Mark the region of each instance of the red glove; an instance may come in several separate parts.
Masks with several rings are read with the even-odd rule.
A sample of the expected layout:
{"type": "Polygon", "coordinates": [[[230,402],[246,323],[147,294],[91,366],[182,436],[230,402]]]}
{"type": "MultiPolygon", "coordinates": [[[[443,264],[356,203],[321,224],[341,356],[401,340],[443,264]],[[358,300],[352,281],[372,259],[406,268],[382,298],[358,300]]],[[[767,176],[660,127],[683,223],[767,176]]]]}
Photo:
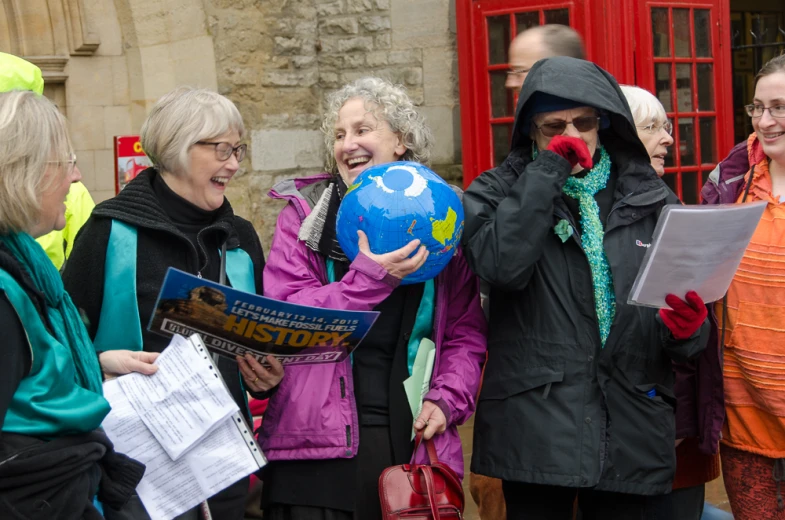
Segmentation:
{"type": "Polygon", "coordinates": [[[673,294],[668,294],[665,299],[666,302],[672,309],[660,308],[659,313],[662,320],[672,333],[675,339],[682,340],[690,338],[700,327],[706,318],[708,313],[707,308],[698,294],[694,291],[689,291],[686,295],[686,302],[673,294]]]}
{"type": "Polygon", "coordinates": [[[552,138],[546,149],[555,153],[568,160],[573,168],[576,164],[580,164],[583,168],[588,169],[592,168],[593,164],[592,157],[586,143],[580,138],[561,135],[557,135],[552,138]]]}

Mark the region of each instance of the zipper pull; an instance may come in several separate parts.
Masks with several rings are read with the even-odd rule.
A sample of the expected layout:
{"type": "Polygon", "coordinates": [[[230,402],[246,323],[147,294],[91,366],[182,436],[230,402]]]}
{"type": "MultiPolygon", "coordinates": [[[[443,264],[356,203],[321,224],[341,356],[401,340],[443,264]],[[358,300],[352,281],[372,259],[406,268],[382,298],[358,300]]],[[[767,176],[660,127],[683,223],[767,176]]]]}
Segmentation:
{"type": "Polygon", "coordinates": [[[200,280],[201,279],[203,278],[201,272],[202,271],[197,271],[197,276],[200,280]]]}

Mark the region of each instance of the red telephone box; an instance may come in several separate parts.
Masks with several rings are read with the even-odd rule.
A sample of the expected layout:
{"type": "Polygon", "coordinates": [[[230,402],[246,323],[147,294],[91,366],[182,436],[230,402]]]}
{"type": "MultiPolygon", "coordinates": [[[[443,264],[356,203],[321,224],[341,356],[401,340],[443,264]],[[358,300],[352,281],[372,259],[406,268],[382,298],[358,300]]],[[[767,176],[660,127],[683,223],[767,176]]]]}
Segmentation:
{"type": "Polygon", "coordinates": [[[464,178],[466,186],[483,171],[500,163],[508,153],[517,94],[504,87],[508,67],[507,50],[513,37],[529,27],[550,23],[568,24],[583,36],[588,58],[612,73],[620,83],[638,85],[654,93],[663,104],[674,125],[674,144],[668,157],[665,180],[686,203],[698,203],[700,187],[708,174],[733,144],[733,122],[730,61],[729,0],[685,1],[611,0],[457,0],[457,22],[464,178]]]}

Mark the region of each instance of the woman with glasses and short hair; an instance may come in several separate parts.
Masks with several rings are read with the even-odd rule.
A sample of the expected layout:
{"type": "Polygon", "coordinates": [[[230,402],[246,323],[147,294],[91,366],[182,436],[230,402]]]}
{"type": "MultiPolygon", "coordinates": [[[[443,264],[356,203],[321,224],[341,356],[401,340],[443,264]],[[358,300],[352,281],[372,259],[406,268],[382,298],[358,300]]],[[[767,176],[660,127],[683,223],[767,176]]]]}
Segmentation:
{"type": "MultiPolygon", "coordinates": [[[[154,166],[142,172],[115,197],[99,204],[79,235],[64,272],[64,281],[77,306],[83,310],[88,320],[88,330],[99,351],[117,348],[160,352],[167,346],[169,339],[146,330],[167,269],[173,267],[213,281],[224,281],[235,288],[262,294],[263,253],[258,236],[250,223],[234,214],[225,194],[226,187],[240,167],[248,145],[241,143],[246,131],[240,113],[230,100],[212,91],[182,87],[166,95],[156,103],[141,129],[141,144],[154,166]],[[115,292],[129,285],[134,288],[134,298],[125,306],[115,292]],[[238,262],[238,270],[232,270],[230,262],[238,262]],[[226,258],[225,267],[221,261],[222,253],[226,258]]],[[[232,396],[242,411],[246,410],[245,389],[255,397],[262,397],[282,379],[284,369],[274,358],[268,358],[271,366],[268,370],[249,356],[236,362],[220,357],[217,364],[232,396]]],[[[248,479],[244,479],[209,499],[213,519],[242,520],[248,479]]],[[[184,518],[197,518],[195,509],[184,518]]]]}
{"type": "Polygon", "coordinates": [[[510,153],[501,165],[480,175],[469,187],[464,198],[466,225],[463,240],[469,266],[491,285],[487,364],[475,418],[472,472],[502,479],[509,520],[571,520],[575,498],[585,520],[643,518],[670,493],[675,466],[674,445],[675,432],[672,360],[686,360],[699,354],[706,344],[706,307],[691,289],[667,298],[673,309],[654,309],[626,303],[663,206],[679,202],[652,168],[650,155],[635,133],[635,123],[615,78],[593,63],[563,56],[537,61],[526,79],[518,102],[510,153]]]}
{"type": "Polygon", "coordinates": [[[765,200],[767,206],[725,298],[713,306],[711,344],[716,359],[711,368],[724,386],[724,403],[722,393],[701,401],[698,405],[712,408],[713,434],[707,441],[720,447],[723,478],[734,517],[738,520],[785,517],[785,387],[781,384],[785,376],[785,356],[781,347],[785,339],[785,269],[781,258],[785,249],[785,54],[768,61],[757,74],[754,98],[745,108],[754,130],[745,143],[740,143],[711,174],[701,193],[703,202],[709,204],[748,203],[765,200]]]}
{"type": "MultiPolygon", "coordinates": [[[[712,451],[699,440],[710,434],[711,422],[705,420],[707,408],[697,406],[697,383],[700,378],[710,391],[720,391],[722,386],[705,379],[704,367],[711,362],[711,349],[707,348],[698,358],[684,363],[674,363],[675,378],[674,391],[678,405],[676,411],[676,471],[672,493],[667,497],[672,520],[700,520],[704,510],[705,484],[717,478],[721,472],[717,446],[712,451]]],[[[674,141],[671,136],[672,126],[661,103],[653,94],[639,87],[622,85],[622,90],[630,107],[639,137],[650,157],[652,166],[661,178],[664,174],[665,157],[674,141]]]]}

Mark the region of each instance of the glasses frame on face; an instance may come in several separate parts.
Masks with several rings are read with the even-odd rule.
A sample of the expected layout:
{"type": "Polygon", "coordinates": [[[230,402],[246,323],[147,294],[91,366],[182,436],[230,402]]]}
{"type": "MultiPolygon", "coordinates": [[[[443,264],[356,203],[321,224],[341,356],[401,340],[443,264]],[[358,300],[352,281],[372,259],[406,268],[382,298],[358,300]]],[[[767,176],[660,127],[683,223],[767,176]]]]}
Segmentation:
{"type": "Polygon", "coordinates": [[[524,68],[512,68],[505,73],[509,76],[519,76],[530,73],[531,68],[527,68],[523,67],[524,68]]]}
{"type": "Polygon", "coordinates": [[[47,161],[47,164],[67,164],[66,171],[66,175],[69,176],[73,173],[77,163],[77,156],[72,152],[67,160],[55,161],[47,161]]]}
{"type": "Polygon", "coordinates": [[[198,141],[194,144],[214,146],[216,159],[223,162],[228,161],[233,154],[234,154],[238,162],[242,162],[246,155],[247,151],[247,144],[241,144],[237,146],[233,146],[228,142],[218,142],[198,141]]]}
{"type": "Polygon", "coordinates": [[[651,134],[655,134],[664,129],[667,134],[672,136],[673,128],[672,121],[668,120],[662,124],[652,123],[646,126],[637,126],[637,128],[651,134]]]}
{"type": "Polygon", "coordinates": [[[566,121],[550,122],[539,125],[532,121],[535,128],[541,132],[543,136],[550,138],[559,135],[563,135],[567,128],[567,125],[571,125],[579,132],[583,133],[598,129],[600,125],[600,116],[582,116],[580,117],[574,118],[570,121],[566,121]],[[584,122],[587,122],[591,120],[591,126],[587,126],[583,129],[584,122]],[[577,125],[574,123],[579,122],[577,125]],[[548,131],[542,129],[544,128],[548,131]]]}
{"type": "Polygon", "coordinates": [[[744,106],[747,115],[753,119],[761,118],[766,110],[768,110],[771,117],[777,119],[785,118],[785,104],[782,104],[769,107],[762,105],[752,103],[744,106]]]}

